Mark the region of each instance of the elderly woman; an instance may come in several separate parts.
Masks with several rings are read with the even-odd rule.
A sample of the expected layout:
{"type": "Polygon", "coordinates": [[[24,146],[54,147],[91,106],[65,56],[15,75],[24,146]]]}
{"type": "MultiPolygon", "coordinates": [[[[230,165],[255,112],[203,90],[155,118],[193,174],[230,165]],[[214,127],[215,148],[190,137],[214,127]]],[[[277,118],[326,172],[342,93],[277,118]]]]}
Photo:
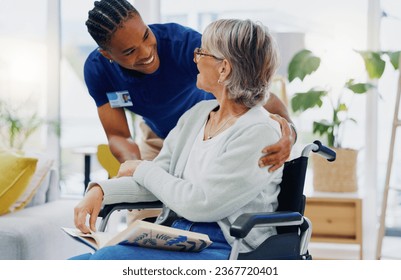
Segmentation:
{"type": "MultiPolygon", "coordinates": [[[[213,94],[217,99],[200,102],[181,117],[177,125],[166,138],[160,154],[152,161],[132,160],[122,164],[117,178],[99,182],[92,182],[86,195],[75,209],[75,225],[83,232],[90,231],[85,223],[87,215],[90,215],[89,227],[95,231],[95,222],[102,204],[127,202],[159,200],[178,215],[170,226],[208,234],[213,244],[199,253],[166,251],[122,245],[106,247],[94,253],[75,257],[75,259],[228,259],[233,239],[229,233],[230,224],[241,214],[247,212],[275,211],[282,174],[282,168],[272,172],[267,172],[267,167],[257,167],[252,163],[259,159],[266,142],[273,144],[281,138],[279,123],[273,120],[262,106],[267,99],[268,87],[277,66],[277,55],[274,41],[265,27],[248,20],[225,19],[213,22],[206,29],[202,37],[202,46],[194,50],[194,60],[198,68],[197,87],[213,94]]],[[[275,234],[275,228],[256,228],[245,238],[240,246],[240,252],[245,252],[255,249],[267,236],[275,234]]]]}

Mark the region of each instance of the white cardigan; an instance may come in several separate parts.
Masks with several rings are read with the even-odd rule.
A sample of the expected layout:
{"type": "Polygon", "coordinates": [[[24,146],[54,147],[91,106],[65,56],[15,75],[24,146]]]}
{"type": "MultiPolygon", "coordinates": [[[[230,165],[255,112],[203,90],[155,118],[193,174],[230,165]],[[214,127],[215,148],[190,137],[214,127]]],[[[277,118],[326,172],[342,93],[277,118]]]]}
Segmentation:
{"type": "MultiPolygon", "coordinates": [[[[190,182],[181,178],[195,138],[204,125],[209,114],[218,104],[216,100],[200,102],[182,116],[175,127],[169,134],[165,140],[161,152],[153,161],[143,161],[138,167],[132,177],[124,177],[98,182],[92,182],[89,187],[96,183],[102,187],[104,194],[104,204],[159,200],[179,215],[191,221],[198,222],[217,222],[221,228],[228,242],[232,245],[233,239],[228,232],[231,224],[240,214],[248,212],[274,212],[277,207],[277,197],[282,175],[282,168],[270,173],[268,167],[260,168],[257,162],[262,155],[262,149],[267,146],[276,143],[281,136],[279,124],[271,118],[263,107],[254,107],[238,119],[230,130],[224,133],[225,140],[223,145],[219,148],[220,152],[213,162],[209,162],[209,168],[199,182],[190,182]]],[[[258,228],[252,230],[243,242],[240,251],[245,252],[253,249],[259,245],[267,236],[275,234],[275,228],[258,228]]]]}

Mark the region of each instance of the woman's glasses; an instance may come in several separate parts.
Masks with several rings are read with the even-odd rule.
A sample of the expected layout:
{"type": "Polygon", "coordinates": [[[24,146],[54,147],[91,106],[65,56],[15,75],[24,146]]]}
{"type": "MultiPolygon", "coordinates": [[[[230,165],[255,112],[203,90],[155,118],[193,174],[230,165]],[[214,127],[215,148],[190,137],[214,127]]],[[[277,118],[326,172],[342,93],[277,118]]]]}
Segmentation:
{"type": "Polygon", "coordinates": [[[218,60],[224,60],[222,59],[217,57],[211,54],[205,53],[202,49],[198,47],[199,48],[195,48],[194,53],[194,59],[195,63],[198,63],[201,57],[204,56],[208,56],[218,60]]]}

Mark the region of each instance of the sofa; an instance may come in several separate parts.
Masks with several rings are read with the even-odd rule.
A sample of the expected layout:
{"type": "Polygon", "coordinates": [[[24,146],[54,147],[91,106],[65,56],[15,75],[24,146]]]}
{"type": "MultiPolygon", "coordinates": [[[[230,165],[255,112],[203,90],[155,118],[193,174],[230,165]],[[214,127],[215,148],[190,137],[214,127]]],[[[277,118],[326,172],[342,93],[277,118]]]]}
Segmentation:
{"type": "MultiPolygon", "coordinates": [[[[23,205],[18,209],[4,213],[0,217],[0,260],[62,260],[80,254],[89,252],[88,247],[74,240],[62,231],[60,227],[73,227],[73,208],[79,202],[79,198],[62,198],[60,195],[60,188],[58,172],[51,167],[41,179],[40,185],[32,197],[29,198],[27,205],[23,205]]],[[[1,176],[8,176],[4,172],[1,176]]]]}

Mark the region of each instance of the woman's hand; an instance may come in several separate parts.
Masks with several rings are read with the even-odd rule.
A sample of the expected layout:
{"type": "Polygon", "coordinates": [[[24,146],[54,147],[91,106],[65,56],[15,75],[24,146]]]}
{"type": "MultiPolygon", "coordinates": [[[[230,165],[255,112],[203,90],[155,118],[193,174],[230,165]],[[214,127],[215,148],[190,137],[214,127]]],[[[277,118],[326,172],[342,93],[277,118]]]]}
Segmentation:
{"type": "Polygon", "coordinates": [[[290,155],[292,146],[295,139],[293,132],[287,120],[277,115],[272,114],[271,117],[279,123],[281,128],[282,136],[280,140],[276,143],[272,145],[266,147],[261,151],[267,155],[262,156],[259,161],[259,166],[262,167],[270,165],[269,172],[273,172],[282,166],[289,157],[290,155]]]}
{"type": "Polygon", "coordinates": [[[142,161],[140,160],[128,160],[121,164],[117,175],[116,177],[131,176],[134,174],[136,169],[142,161]]]}
{"type": "Polygon", "coordinates": [[[96,231],[96,221],[100,211],[103,198],[103,192],[100,186],[96,185],[91,188],[86,194],[79,204],[74,208],[74,223],[76,227],[84,233],[88,233],[91,231],[96,231]],[[89,224],[89,229],[86,224],[86,219],[88,214],[90,215],[89,224]]]}

